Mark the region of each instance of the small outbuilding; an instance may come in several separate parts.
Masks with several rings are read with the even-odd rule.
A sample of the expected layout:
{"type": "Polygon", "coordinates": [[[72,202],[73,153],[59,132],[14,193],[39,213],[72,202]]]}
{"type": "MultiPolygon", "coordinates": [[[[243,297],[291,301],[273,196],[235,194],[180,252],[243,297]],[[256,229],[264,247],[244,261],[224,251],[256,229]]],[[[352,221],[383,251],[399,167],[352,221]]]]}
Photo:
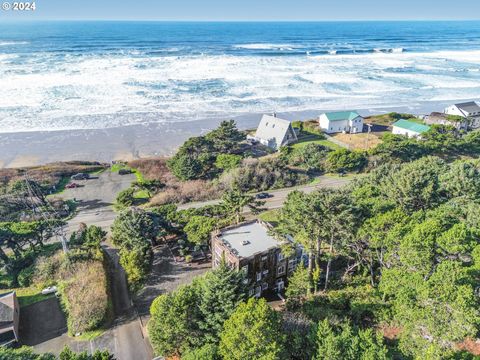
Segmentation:
{"type": "Polygon", "coordinates": [[[359,115],[357,111],[341,111],[337,112],[329,112],[321,114],[319,118],[319,125],[322,130],[327,133],[337,133],[342,132],[354,134],[363,132],[363,127],[364,121],[363,117],[359,115]]]}
{"type": "Polygon", "coordinates": [[[393,134],[402,135],[410,137],[421,137],[422,134],[430,130],[430,126],[411,121],[403,119],[401,119],[393,124],[392,132],[393,134]]]}
{"type": "Polygon", "coordinates": [[[0,294],[0,346],[4,346],[19,341],[19,334],[18,330],[19,326],[19,306],[15,291],[7,293],[0,294]]]}
{"type": "Polygon", "coordinates": [[[281,147],[297,141],[297,136],[292,126],[290,121],[278,118],[276,114],[270,115],[263,115],[259,125],[255,134],[255,136],[249,138],[259,142],[268,147],[275,150],[279,150],[281,147]]]}

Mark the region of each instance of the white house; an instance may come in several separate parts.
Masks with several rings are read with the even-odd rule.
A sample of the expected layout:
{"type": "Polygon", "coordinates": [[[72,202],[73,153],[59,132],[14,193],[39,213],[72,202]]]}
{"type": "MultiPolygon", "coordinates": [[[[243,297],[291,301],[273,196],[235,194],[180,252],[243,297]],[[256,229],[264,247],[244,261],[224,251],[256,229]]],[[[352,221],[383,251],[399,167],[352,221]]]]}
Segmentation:
{"type": "Polygon", "coordinates": [[[452,105],[444,109],[444,113],[450,115],[454,115],[461,116],[465,118],[469,119],[469,126],[472,128],[480,128],[480,106],[476,102],[472,101],[470,102],[460,103],[452,105]]]}
{"type": "Polygon", "coordinates": [[[363,125],[364,121],[363,117],[359,115],[356,111],[342,111],[340,112],[330,112],[321,114],[319,118],[319,123],[320,127],[324,132],[329,133],[347,132],[348,133],[359,133],[363,132],[363,125]]]}
{"type": "Polygon", "coordinates": [[[278,118],[275,113],[272,115],[263,115],[254,137],[249,137],[275,150],[279,150],[283,146],[287,145],[298,140],[290,121],[278,118]]]}
{"type": "Polygon", "coordinates": [[[411,121],[401,119],[393,124],[392,133],[399,135],[405,135],[409,137],[420,137],[422,133],[426,132],[431,128],[429,126],[411,121]]]}

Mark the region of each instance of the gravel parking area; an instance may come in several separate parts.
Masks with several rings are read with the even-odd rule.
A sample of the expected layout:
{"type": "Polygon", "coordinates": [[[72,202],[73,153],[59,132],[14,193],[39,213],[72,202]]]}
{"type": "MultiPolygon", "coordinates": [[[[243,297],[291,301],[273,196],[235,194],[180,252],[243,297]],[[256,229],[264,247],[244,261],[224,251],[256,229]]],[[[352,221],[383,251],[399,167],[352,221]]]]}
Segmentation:
{"type": "Polygon", "coordinates": [[[94,224],[108,231],[114,220],[116,215],[112,208],[118,193],[123,190],[128,188],[136,179],[134,174],[121,175],[107,170],[88,180],[72,181],[80,185],[80,188],[67,189],[60,195],[65,199],[75,199],[77,202],[77,215],[68,222],[68,234],[77,230],[80,223],[84,223],[90,225],[94,224]]]}

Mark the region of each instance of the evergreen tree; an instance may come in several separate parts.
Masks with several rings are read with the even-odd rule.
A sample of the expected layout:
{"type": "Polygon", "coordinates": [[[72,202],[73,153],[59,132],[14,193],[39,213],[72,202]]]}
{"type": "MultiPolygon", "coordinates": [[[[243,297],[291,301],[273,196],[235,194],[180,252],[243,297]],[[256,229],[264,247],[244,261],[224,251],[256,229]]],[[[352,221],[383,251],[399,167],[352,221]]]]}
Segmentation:
{"type": "Polygon", "coordinates": [[[159,296],[155,299],[150,308],[151,318],[148,324],[148,333],[153,348],[156,354],[164,356],[172,356],[179,355],[192,348],[197,341],[196,325],[198,317],[197,309],[198,293],[197,283],[181,287],[172,293],[159,296]]]}
{"type": "Polygon", "coordinates": [[[219,360],[221,359],[218,353],[218,346],[214,344],[206,344],[201,347],[197,348],[196,348],[186,352],[182,357],[182,360],[219,360]]]}
{"type": "Polygon", "coordinates": [[[234,119],[228,121],[222,121],[218,128],[208,133],[206,136],[207,139],[213,142],[215,149],[218,153],[236,153],[239,149],[239,143],[245,139],[245,135],[237,129],[234,119]]]}
{"type": "Polygon", "coordinates": [[[224,323],[230,316],[237,306],[245,298],[245,290],[243,284],[243,273],[237,271],[229,268],[223,260],[219,268],[207,273],[202,283],[201,294],[198,307],[201,319],[198,325],[201,330],[204,337],[204,342],[217,343],[224,323]]]}
{"type": "Polygon", "coordinates": [[[220,353],[225,360],[274,360],[281,359],[284,352],[284,337],[281,331],[281,323],[278,315],[267,303],[264,299],[256,300],[252,298],[245,303],[240,304],[230,318],[225,322],[224,329],[221,334],[221,338],[219,348],[220,353]]]}
{"type": "Polygon", "coordinates": [[[310,284],[308,270],[301,263],[295,270],[293,274],[289,277],[288,281],[288,285],[286,290],[287,302],[287,306],[293,306],[297,305],[300,300],[308,294],[310,288],[310,284]]]}
{"type": "Polygon", "coordinates": [[[360,330],[352,327],[347,323],[343,323],[337,328],[333,327],[326,318],[318,324],[316,342],[317,346],[315,360],[356,360],[360,359],[371,360],[387,360],[387,350],[383,343],[382,336],[374,334],[372,330],[360,330]]]}
{"type": "Polygon", "coordinates": [[[254,196],[243,193],[240,189],[237,188],[230,191],[225,192],[222,197],[222,201],[221,205],[224,207],[226,212],[234,218],[237,224],[241,222],[243,218],[242,213],[245,207],[248,207],[253,214],[258,214],[261,210],[261,206],[263,206],[265,202],[257,200],[254,196]]]}

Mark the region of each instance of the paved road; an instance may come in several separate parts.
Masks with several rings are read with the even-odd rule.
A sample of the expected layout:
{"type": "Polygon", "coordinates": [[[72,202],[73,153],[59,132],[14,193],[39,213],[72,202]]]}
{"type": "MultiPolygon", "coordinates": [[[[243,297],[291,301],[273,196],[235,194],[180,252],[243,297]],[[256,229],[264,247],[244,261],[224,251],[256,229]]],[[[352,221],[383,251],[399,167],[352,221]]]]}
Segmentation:
{"type": "MultiPolygon", "coordinates": [[[[45,326],[39,327],[43,320],[35,323],[32,330],[25,327],[25,332],[33,334],[28,337],[36,352],[41,353],[50,352],[58,355],[65,345],[77,352],[86,351],[90,354],[96,350],[109,350],[119,360],[149,360],[153,358],[153,352],[149,343],[144,334],[141,322],[134,309],[128,293],[124,270],[119,264],[117,250],[105,245],[104,247],[110,259],[111,290],[113,307],[115,319],[111,328],[98,337],[92,340],[76,340],[66,335],[65,320],[59,320],[55,322],[60,331],[56,334],[52,328],[45,334],[37,334],[43,331],[45,326]]],[[[38,312],[37,316],[51,316],[58,313],[63,316],[59,308],[43,302],[47,307],[43,306],[43,311],[38,311],[37,306],[34,310],[38,312]]],[[[58,301],[54,297],[52,301],[58,301]]]]}
{"type": "MultiPolygon", "coordinates": [[[[91,353],[97,349],[108,349],[119,360],[148,360],[153,358],[153,352],[148,341],[144,336],[142,324],[134,309],[128,292],[124,269],[119,265],[117,250],[105,245],[103,245],[110,259],[111,291],[115,319],[112,327],[100,336],[90,341],[79,341],[71,338],[63,331],[62,335],[37,344],[34,348],[38,353],[49,352],[57,354],[67,345],[77,352],[84,351],[91,353]]],[[[130,186],[131,182],[135,181],[135,176],[131,174],[121,176],[106,170],[95,178],[82,181],[74,181],[82,186],[74,189],[66,189],[62,195],[63,199],[76,199],[78,203],[76,216],[68,222],[67,232],[70,233],[78,229],[80,223],[100,226],[108,231],[115,218],[115,213],[112,206],[118,193],[130,186]]]]}
{"type": "MultiPolygon", "coordinates": [[[[115,319],[114,326],[99,337],[91,341],[77,341],[64,334],[35,346],[36,351],[58,353],[66,345],[77,351],[86,351],[91,352],[97,349],[108,349],[120,360],[136,359],[140,360],[149,359],[153,357],[151,348],[143,333],[142,321],[147,319],[143,317],[138,317],[130,299],[123,270],[118,263],[118,256],[115,249],[105,246],[106,251],[112,262],[112,299],[114,307],[115,319]]],[[[112,207],[117,193],[124,189],[128,188],[135,179],[133,175],[122,176],[106,171],[97,178],[78,182],[83,187],[64,191],[63,198],[76,198],[78,202],[78,214],[68,222],[68,232],[76,231],[80,223],[100,226],[106,230],[110,229],[116,215],[112,207]]],[[[169,291],[181,284],[189,283],[193,277],[206,271],[210,266],[186,269],[183,265],[175,263],[169,254],[167,247],[157,249],[151,280],[137,298],[136,303],[142,315],[146,315],[151,300],[158,295],[169,291]]],[[[288,194],[295,189],[307,192],[311,192],[321,187],[334,188],[340,187],[351,181],[346,178],[336,178],[324,176],[315,184],[271,191],[272,197],[266,200],[265,208],[270,209],[280,208],[284,202],[288,194]]],[[[220,200],[210,201],[180,205],[179,209],[194,208],[212,204],[218,204],[220,200]]]]}
{"type": "MultiPolygon", "coordinates": [[[[113,223],[116,214],[113,210],[112,205],[115,199],[116,193],[128,187],[135,178],[130,175],[120,176],[107,171],[101,174],[99,178],[80,182],[86,186],[76,189],[69,189],[64,196],[66,198],[75,198],[80,201],[78,208],[78,214],[68,222],[68,233],[77,230],[80,223],[99,226],[108,231],[113,223]],[[111,189],[107,184],[112,184],[111,189]]],[[[294,188],[288,188],[270,191],[268,192],[274,196],[267,199],[264,208],[269,209],[281,208],[288,194],[295,189],[309,193],[320,188],[340,188],[352,180],[348,178],[339,178],[327,176],[322,176],[316,184],[299,186],[294,188]]],[[[220,200],[211,200],[209,201],[184,204],[178,206],[179,209],[197,208],[208,205],[220,204],[220,200]]]]}
{"type": "MultiPolygon", "coordinates": [[[[343,186],[350,182],[351,178],[339,178],[327,176],[322,176],[317,183],[309,185],[304,185],[290,188],[268,191],[269,194],[273,195],[271,198],[265,199],[265,203],[264,207],[268,210],[275,209],[282,207],[289,193],[295,190],[299,190],[308,193],[312,192],[320,188],[338,188],[343,186]]],[[[220,200],[213,200],[209,201],[184,204],[178,206],[179,209],[199,208],[208,205],[214,205],[220,203],[220,200]]]]}

